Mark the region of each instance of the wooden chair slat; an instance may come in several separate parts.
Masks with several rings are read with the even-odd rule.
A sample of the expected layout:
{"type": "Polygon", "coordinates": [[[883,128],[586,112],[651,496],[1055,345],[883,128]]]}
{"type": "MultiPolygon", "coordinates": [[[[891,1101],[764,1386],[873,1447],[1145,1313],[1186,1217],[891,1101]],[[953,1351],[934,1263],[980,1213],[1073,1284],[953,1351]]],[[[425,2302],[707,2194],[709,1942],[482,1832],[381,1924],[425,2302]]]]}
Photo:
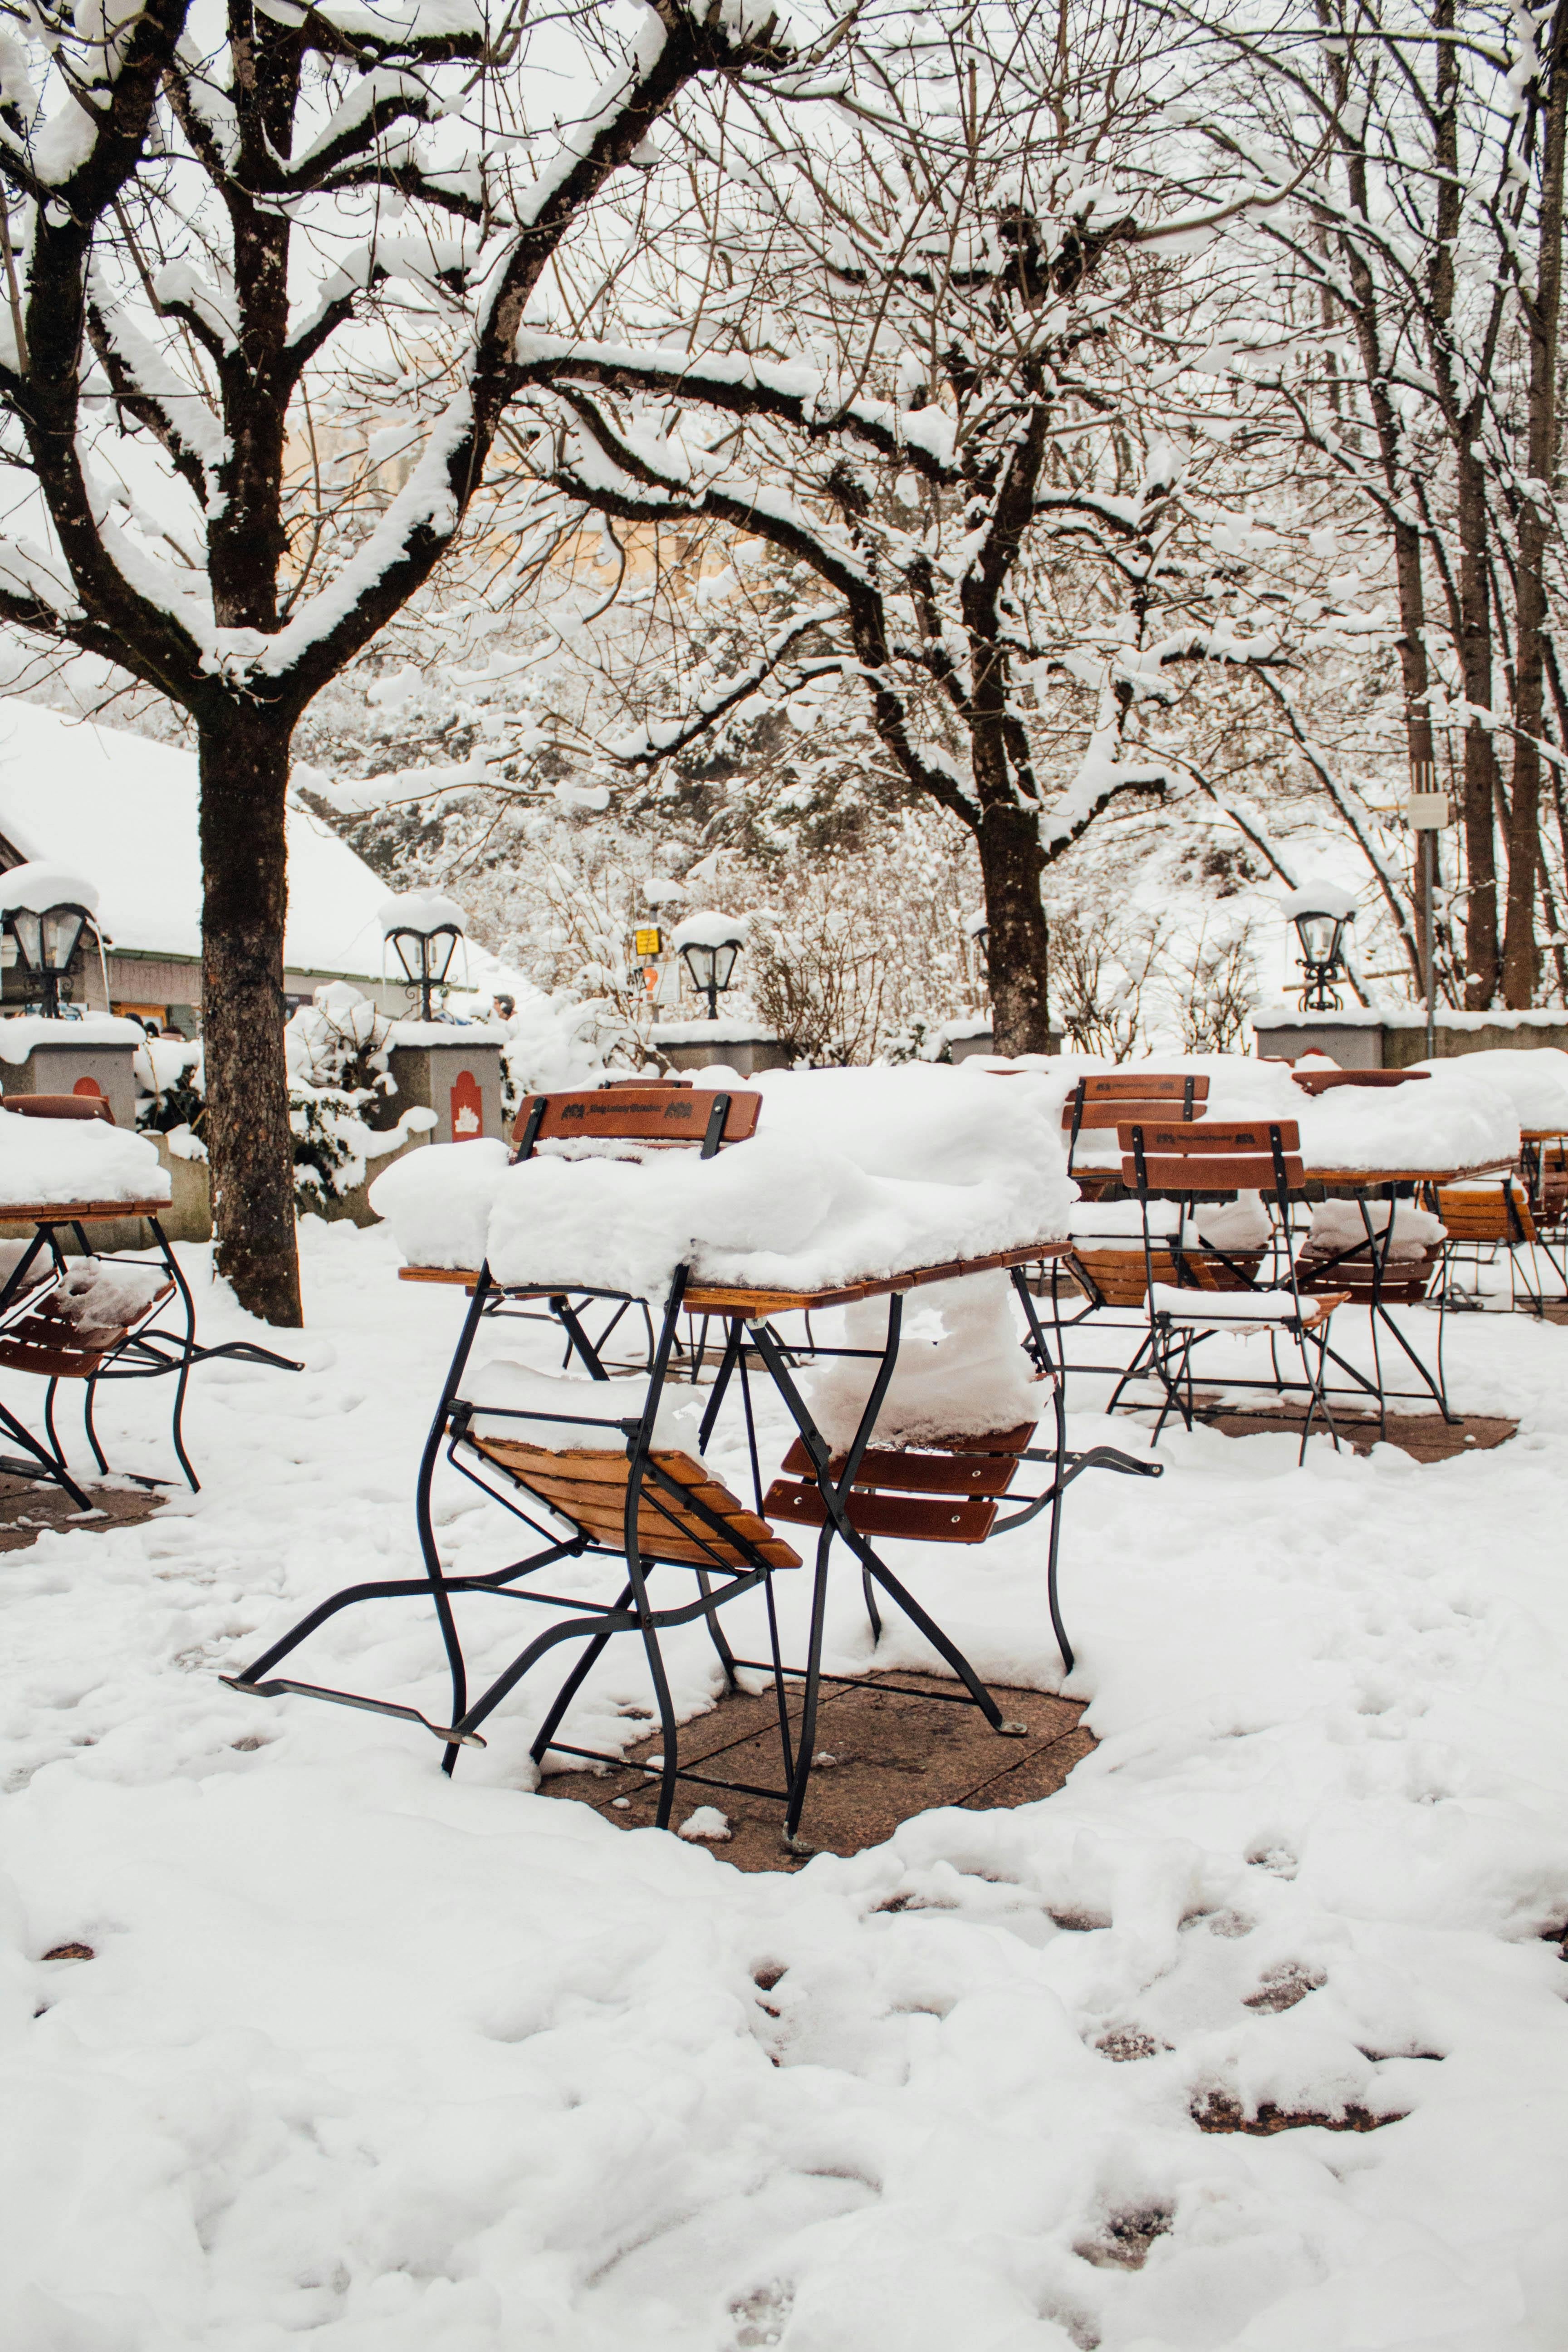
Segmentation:
{"type": "Polygon", "coordinates": [[[1439,1188],[1437,1213],[1451,1240],[1508,1244],[1538,1242],[1538,1234],[1527,1193],[1521,1185],[1498,1185],[1483,1189],[1439,1188]]]}
{"type": "Polygon", "coordinates": [[[1124,1120],[1119,1126],[1120,1141],[1124,1151],[1133,1150],[1133,1124],[1142,1125],[1144,1153],[1272,1153],[1271,1129],[1277,1130],[1281,1150],[1289,1155],[1300,1152],[1299,1124],[1293,1120],[1232,1122],[1208,1120],[1163,1124],[1124,1120]]]}
{"type": "MultiPolygon", "coordinates": [[[[1272,1193],[1277,1181],[1273,1155],[1156,1154],[1146,1149],[1145,1164],[1148,1183],[1152,1192],[1179,1194],[1196,1191],[1228,1192],[1252,1191],[1272,1193]]],[[[1285,1181],[1289,1191],[1299,1192],[1305,1184],[1305,1165],[1300,1156],[1287,1156],[1284,1161],[1285,1181]]],[[[1131,1190],[1137,1189],[1137,1167],[1131,1150],[1122,1159],[1122,1182],[1131,1190]]]]}
{"type": "Polygon", "coordinates": [[[1144,1071],[1088,1075],[1080,1082],[1086,1105],[1090,1102],[1130,1097],[1143,1100],[1184,1099],[1189,1086],[1194,1103],[1207,1101],[1211,1083],[1208,1076],[1196,1074],[1153,1074],[1144,1071]]]}
{"type": "MultiPolygon", "coordinates": [[[[852,1493],[846,1512],[851,1525],[863,1534],[931,1542],[978,1543],[984,1540],[996,1518],[997,1504],[992,1499],[973,1496],[946,1498],[857,1489],[852,1493]]],[[[816,1484],[775,1479],[763,1500],[767,1517],[820,1528],[826,1523],[826,1507],[816,1484]]]]}
{"type": "MultiPolygon", "coordinates": [[[[855,1488],[889,1487],[898,1490],[951,1495],[1000,1496],[1007,1491],[1018,1469],[1018,1454],[947,1454],[868,1448],[856,1474],[855,1488]]],[[[783,1470],[797,1476],[811,1477],[812,1465],[802,1439],[797,1438],[784,1459],[783,1470]]],[[[829,1466],[835,1479],[842,1475],[842,1459],[829,1466]]]]}
{"type": "MultiPolygon", "coordinates": [[[[671,1448],[651,1457],[692,1499],[705,1504],[733,1533],[733,1543],[688,1505],[657,1486],[644,1486],[637,1515],[637,1545],[647,1555],[692,1566],[743,1568],[752,1563],[742,1544],[751,1545],[772,1567],[799,1567],[799,1556],[689,1454],[671,1448]]],[[[579,1448],[559,1453],[509,1437],[474,1436],[477,1451],[595,1540],[618,1548],[624,1538],[630,1459],[615,1453],[579,1448]]]]}
{"type": "MultiPolygon", "coordinates": [[[[630,1085],[547,1094],[534,1140],[593,1138],[686,1146],[701,1145],[720,1089],[630,1085]]],[[[726,1145],[746,1140],[755,1132],[762,1105],[762,1096],[753,1089],[737,1089],[730,1097],[721,1141],[726,1145]]],[[[513,1144],[521,1146],[538,1097],[524,1097],[513,1125],[513,1144]]]]}
{"type": "MultiPolygon", "coordinates": [[[[1117,1097],[1100,1101],[1086,1101],[1079,1110],[1070,1098],[1064,1108],[1061,1123],[1064,1131],[1070,1131],[1076,1123],[1079,1133],[1113,1129],[1131,1120],[1147,1125],[1169,1122],[1170,1114],[1169,1102],[1150,1098],[1117,1097]]],[[[1198,1123],[1195,1117],[1194,1122],[1183,1122],[1184,1132],[1190,1132],[1198,1123]]]]}

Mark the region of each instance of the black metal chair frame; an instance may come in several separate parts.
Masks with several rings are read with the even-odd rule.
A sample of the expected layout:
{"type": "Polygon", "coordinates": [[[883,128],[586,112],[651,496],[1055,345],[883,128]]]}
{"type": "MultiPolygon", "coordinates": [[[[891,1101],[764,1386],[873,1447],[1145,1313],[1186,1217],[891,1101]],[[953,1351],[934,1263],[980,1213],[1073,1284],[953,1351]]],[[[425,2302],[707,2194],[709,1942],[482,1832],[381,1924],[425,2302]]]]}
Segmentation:
{"type": "MultiPolygon", "coordinates": [[[[552,1648],[578,1640],[584,1647],[553,1697],[531,1748],[536,1765],[548,1751],[619,1768],[626,1758],[563,1742],[555,1735],[585,1676],[618,1633],[641,1638],[658,1705],[663,1759],[644,1769],[659,1782],[658,1826],[668,1827],[678,1783],[763,1798],[784,1808],[785,1843],[795,1847],[807,1790],[821,1683],[905,1691],[883,1677],[826,1675],[821,1665],[830,1556],[836,1538],[858,1560],[874,1637],[881,1631],[875,1586],[927,1637],[963,1686],[960,1693],[909,1693],[976,1706],[994,1730],[1014,1733],[971,1663],[910,1593],[850,1517],[852,1490],[897,1362],[903,1304],[900,1292],[889,1295],[887,1342],[881,1350],[809,1349],[782,1339],[767,1320],[731,1316],[726,1350],[697,1444],[707,1444],[731,1379],[740,1377],[758,1504],[763,1491],[749,1386],[751,1363],[759,1363],[785,1403],[810,1455],[826,1514],[816,1551],[806,1663],[784,1664],[771,1580],[778,1570],[753,1544],[669,1478],[653,1457],[655,1416],[668,1374],[689,1278],[679,1271],[667,1301],[643,1411],[638,1421],[488,1407],[461,1394],[468,1360],[483,1322],[517,1298],[546,1298],[593,1382],[607,1377],[571,1302],[576,1297],[624,1297],[623,1292],[500,1286],[486,1267],[480,1270],[425,1446],[416,1486],[416,1517],[425,1574],[358,1584],[328,1597],[226,1684],[252,1696],[306,1696],[420,1723],[443,1744],[443,1769],[450,1774],[463,1745],[484,1745],[479,1726],[552,1648]],[[623,1541],[617,1549],[576,1529],[564,1538],[502,1488],[470,1434],[476,1413],[487,1420],[616,1427],[629,1455],[623,1541]],[[451,1676],[450,1722],[439,1726],[411,1706],[277,1675],[273,1670],[328,1619],[362,1601],[403,1597],[433,1601],[451,1676]],[[703,1619],[731,1692],[741,1673],[761,1674],[774,1690],[784,1785],[772,1788],[721,1780],[681,1765],[675,1710],[658,1645],[661,1633],[703,1619]],[[544,1547],[487,1575],[448,1577],[442,1566],[430,1509],[433,1477],[442,1458],[529,1528],[544,1547]],[[564,1610],[566,1616],[531,1641],[473,1699],[452,1601],[479,1592],[564,1610]],[[793,1376],[800,1356],[834,1353],[879,1360],[854,1438],[837,1463],[793,1376]],[[710,1522],[716,1542],[742,1558],[741,1568],[715,1554],[711,1569],[661,1558],[640,1533],[640,1511],[666,1492],[710,1522]],[[612,1603],[514,1587],[562,1558],[624,1558],[627,1581],[612,1603]],[[765,1594],[770,1654],[762,1660],[736,1656],[717,1616],[729,1601],[759,1588],[765,1594]],[[696,1576],[698,1597],[669,1607],[653,1604],[647,1571],[668,1565],[696,1576]],[[791,1727],[789,1685],[803,1685],[800,1723],[791,1727]]],[[[1102,1446],[1078,1457],[1068,1454],[1060,1381],[1020,1267],[1012,1277],[1025,1311],[1028,1351],[1052,1385],[1056,1442],[1024,1457],[1051,1465],[1051,1484],[993,1528],[999,1534],[1051,1509],[1047,1574],[1052,1621],[1068,1668],[1073,1664],[1057,1596],[1061,1496],[1074,1478],[1093,1466],[1148,1476],[1160,1469],[1102,1446]]]]}
{"type": "MultiPolygon", "coordinates": [[[[184,1444],[183,1416],[191,1370],[200,1363],[225,1358],[298,1371],[302,1365],[247,1340],[203,1347],[195,1341],[195,1301],[158,1217],[146,1217],[163,1265],[171,1278],[183,1326],[177,1332],[152,1328],[172,1302],[167,1295],[151,1304],[143,1319],[133,1325],[107,1352],[99,1369],[83,1380],[83,1426],[100,1475],[110,1468],[95,1426],[96,1391],[101,1383],[175,1376],[171,1423],[173,1446],[182,1472],[193,1494],[201,1486],[184,1444]]],[[[4,1319],[13,1306],[25,1312],[58,1288],[69,1270],[59,1234],[69,1231],[83,1258],[101,1263],[145,1264],[138,1255],[94,1248],[81,1222],[64,1214],[58,1219],[37,1218],[34,1239],[0,1288],[0,1337],[4,1337],[4,1319]],[[42,1252],[52,1261],[52,1280],[25,1290],[26,1276],[42,1252]]],[[[63,1375],[46,1376],[44,1417],[47,1449],[2,1402],[0,1425],[26,1448],[30,1460],[0,1457],[0,1471],[60,1485],[80,1509],[91,1508],[89,1498],[72,1477],[55,1423],[55,1402],[63,1375]]],[[[130,1474],[137,1485],[153,1486],[166,1483],[130,1474]]]]}

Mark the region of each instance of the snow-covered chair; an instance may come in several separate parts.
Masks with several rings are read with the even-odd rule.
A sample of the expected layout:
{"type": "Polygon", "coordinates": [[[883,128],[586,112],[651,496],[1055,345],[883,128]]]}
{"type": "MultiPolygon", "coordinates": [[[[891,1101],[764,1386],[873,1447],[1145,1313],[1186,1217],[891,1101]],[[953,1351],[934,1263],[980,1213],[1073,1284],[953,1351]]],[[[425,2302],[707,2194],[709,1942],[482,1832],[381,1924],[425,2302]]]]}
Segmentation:
{"type": "Polygon", "coordinates": [[[1447,1238],[1447,1295],[1450,1303],[1477,1303],[1479,1295],[1474,1283],[1463,1289],[1454,1282],[1456,1267],[1464,1261],[1477,1271],[1484,1259],[1494,1264],[1500,1252],[1506,1254],[1511,1303],[1517,1304],[1522,1291],[1529,1310],[1542,1316],[1548,1302],[1548,1281],[1556,1298],[1568,1295],[1568,1259],[1539,1224],[1527,1184],[1512,1174],[1439,1188],[1438,1213],[1447,1238]]]}
{"type": "MultiPolygon", "coordinates": [[[[74,1229],[82,1255],[67,1260],[53,1226],[47,1231],[47,1245],[26,1269],[29,1284],[0,1318],[0,1369],[24,1372],[45,1381],[44,1426],[61,1482],[84,1508],[88,1498],[70,1479],[54,1416],[60,1382],[81,1381],[83,1427],[100,1474],[110,1468],[94,1421],[98,1390],[102,1383],[174,1376],[170,1432],[179,1466],[193,1493],[200,1485],[184,1446],[183,1415],[190,1370],[199,1362],[219,1356],[298,1371],[301,1365],[247,1340],[202,1349],[195,1339],[195,1304],[160,1227],[161,1263],[90,1249],[84,1224],[74,1229]]],[[[111,1105],[100,1095],[8,1095],[3,1109],[34,1118],[115,1122],[111,1105]]],[[[10,1244],[22,1253],[34,1245],[10,1244]]]]}
{"type": "Polygon", "coordinates": [[[1217,1335],[1268,1334],[1276,1390],[1304,1387],[1310,1399],[1301,1436],[1301,1456],[1318,1415],[1337,1447],[1339,1442],[1325,1392],[1328,1325],[1349,1294],[1341,1290],[1303,1297],[1290,1252],[1282,1252],[1280,1279],[1265,1288],[1241,1277],[1238,1261],[1231,1260],[1234,1287],[1204,1288],[1178,1255],[1176,1285],[1158,1279],[1154,1251],[1175,1202],[1183,1223],[1201,1229],[1204,1197],[1221,1193],[1272,1201],[1282,1232],[1289,1233],[1292,1203],[1304,1200],[1305,1172],[1296,1121],[1215,1122],[1128,1123],[1120,1127],[1123,1181],[1137,1197],[1142,1228],[1148,1333],[1120,1381],[1106,1410],[1114,1410],[1131,1383],[1146,1373],[1163,1392],[1151,1443],[1156,1442],[1173,1411],[1190,1430],[1196,1414],[1192,1356],[1202,1342],[1217,1335]],[[1294,1343],[1304,1379],[1292,1384],[1279,1373],[1277,1349],[1280,1338],[1294,1343]]]}

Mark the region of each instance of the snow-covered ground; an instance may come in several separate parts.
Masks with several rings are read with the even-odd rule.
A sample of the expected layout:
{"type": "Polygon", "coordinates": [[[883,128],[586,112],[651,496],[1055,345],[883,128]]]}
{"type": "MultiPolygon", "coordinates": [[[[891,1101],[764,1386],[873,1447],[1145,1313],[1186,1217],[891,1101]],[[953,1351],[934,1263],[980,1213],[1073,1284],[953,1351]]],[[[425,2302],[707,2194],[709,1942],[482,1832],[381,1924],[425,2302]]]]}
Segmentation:
{"type": "MultiPolygon", "coordinates": [[[[1071,1498],[1064,1590],[1098,1749],[1056,1798],[1016,1811],[928,1813],[874,1853],[746,1877],[710,1849],[528,1793],[532,1697],[502,1709],[449,1785],[425,1736],[360,1713],[241,1698],[217,1681],[321,1592],[414,1566],[411,1482],[462,1296],[396,1282],[386,1235],[308,1223],[306,1373],[211,1366],[195,1380],[186,1432],[205,1487],[139,1528],[53,1535],[0,1560],[4,1890],[0,1894],[0,2344],[12,2352],[269,2352],[301,2339],[351,2352],[1552,2352],[1568,2344],[1568,1972],[1544,1932],[1567,1919],[1568,1330],[1485,1314],[1450,1326],[1455,1402],[1523,1421],[1507,1447],[1428,1468],[1384,1447],[1364,1461],[1283,1438],[1167,1434],[1162,1481],[1083,1480],[1071,1498]],[[1205,2135],[1190,2110],[1214,2092],[1287,2109],[1404,2115],[1377,2131],[1205,2135]],[[79,1940],[91,1961],[41,1959],[79,1940]]],[[[893,1553],[985,1670],[1055,1688],[1038,1528],[973,1552],[893,1553]]],[[[443,1708],[433,1627],[421,1603],[341,1618],[298,1670],[443,1708]]],[[[163,1395],[118,1391],[100,1413],[119,1467],[168,1474],[163,1395]]],[[[578,1723],[586,1744],[637,1735],[647,1688],[631,1643],[619,1643],[578,1723]]],[[[457,1484],[443,1492],[443,1540],[466,1570],[500,1563],[506,1537],[457,1484]]],[[[857,1579],[844,1578],[830,1633],[839,1658],[866,1656],[857,1579]]],[[[683,1705],[712,1690],[710,1653],[695,1634],[672,1645],[683,1705]]],[[[493,1613],[492,1659],[522,1638],[510,1603],[474,1601],[493,1613]]],[[[223,1293],[200,1292],[207,1337],[241,1328],[223,1293]]]]}

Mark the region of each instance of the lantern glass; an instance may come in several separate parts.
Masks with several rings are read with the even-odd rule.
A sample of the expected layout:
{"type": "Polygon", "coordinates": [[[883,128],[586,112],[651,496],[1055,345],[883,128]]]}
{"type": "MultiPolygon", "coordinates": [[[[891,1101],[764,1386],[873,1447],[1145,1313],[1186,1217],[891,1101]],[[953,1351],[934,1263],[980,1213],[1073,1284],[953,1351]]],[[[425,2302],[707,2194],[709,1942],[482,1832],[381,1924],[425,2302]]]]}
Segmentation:
{"type": "Polygon", "coordinates": [[[423,944],[428,960],[428,975],[433,984],[439,986],[445,982],[455,952],[458,935],[455,927],[443,924],[427,935],[423,944]]]}
{"type": "Polygon", "coordinates": [[[739,940],[732,940],[721,942],[711,951],[713,956],[713,985],[721,992],[729,989],[741,944],[739,940]]]}
{"type": "Polygon", "coordinates": [[[61,906],[46,910],[41,919],[44,967],[61,976],[67,972],[76,952],[86,919],[84,910],[71,906],[61,906]]]}
{"type": "Polygon", "coordinates": [[[422,935],[405,929],[395,929],[386,935],[408,982],[416,983],[422,980],[424,964],[422,935]]]}
{"type": "Polygon", "coordinates": [[[10,911],[9,922],[16,940],[19,954],[25,968],[35,973],[41,970],[43,960],[42,938],[43,918],[34,909],[18,908],[10,911]]]}
{"type": "Polygon", "coordinates": [[[689,942],[682,946],[680,952],[695,988],[701,993],[708,993],[719,985],[716,976],[717,950],[707,943],[689,942]]]}
{"type": "Polygon", "coordinates": [[[1319,966],[1328,966],[1337,960],[1342,921],[1327,912],[1309,911],[1296,916],[1295,921],[1304,955],[1309,963],[1319,966]]]}

